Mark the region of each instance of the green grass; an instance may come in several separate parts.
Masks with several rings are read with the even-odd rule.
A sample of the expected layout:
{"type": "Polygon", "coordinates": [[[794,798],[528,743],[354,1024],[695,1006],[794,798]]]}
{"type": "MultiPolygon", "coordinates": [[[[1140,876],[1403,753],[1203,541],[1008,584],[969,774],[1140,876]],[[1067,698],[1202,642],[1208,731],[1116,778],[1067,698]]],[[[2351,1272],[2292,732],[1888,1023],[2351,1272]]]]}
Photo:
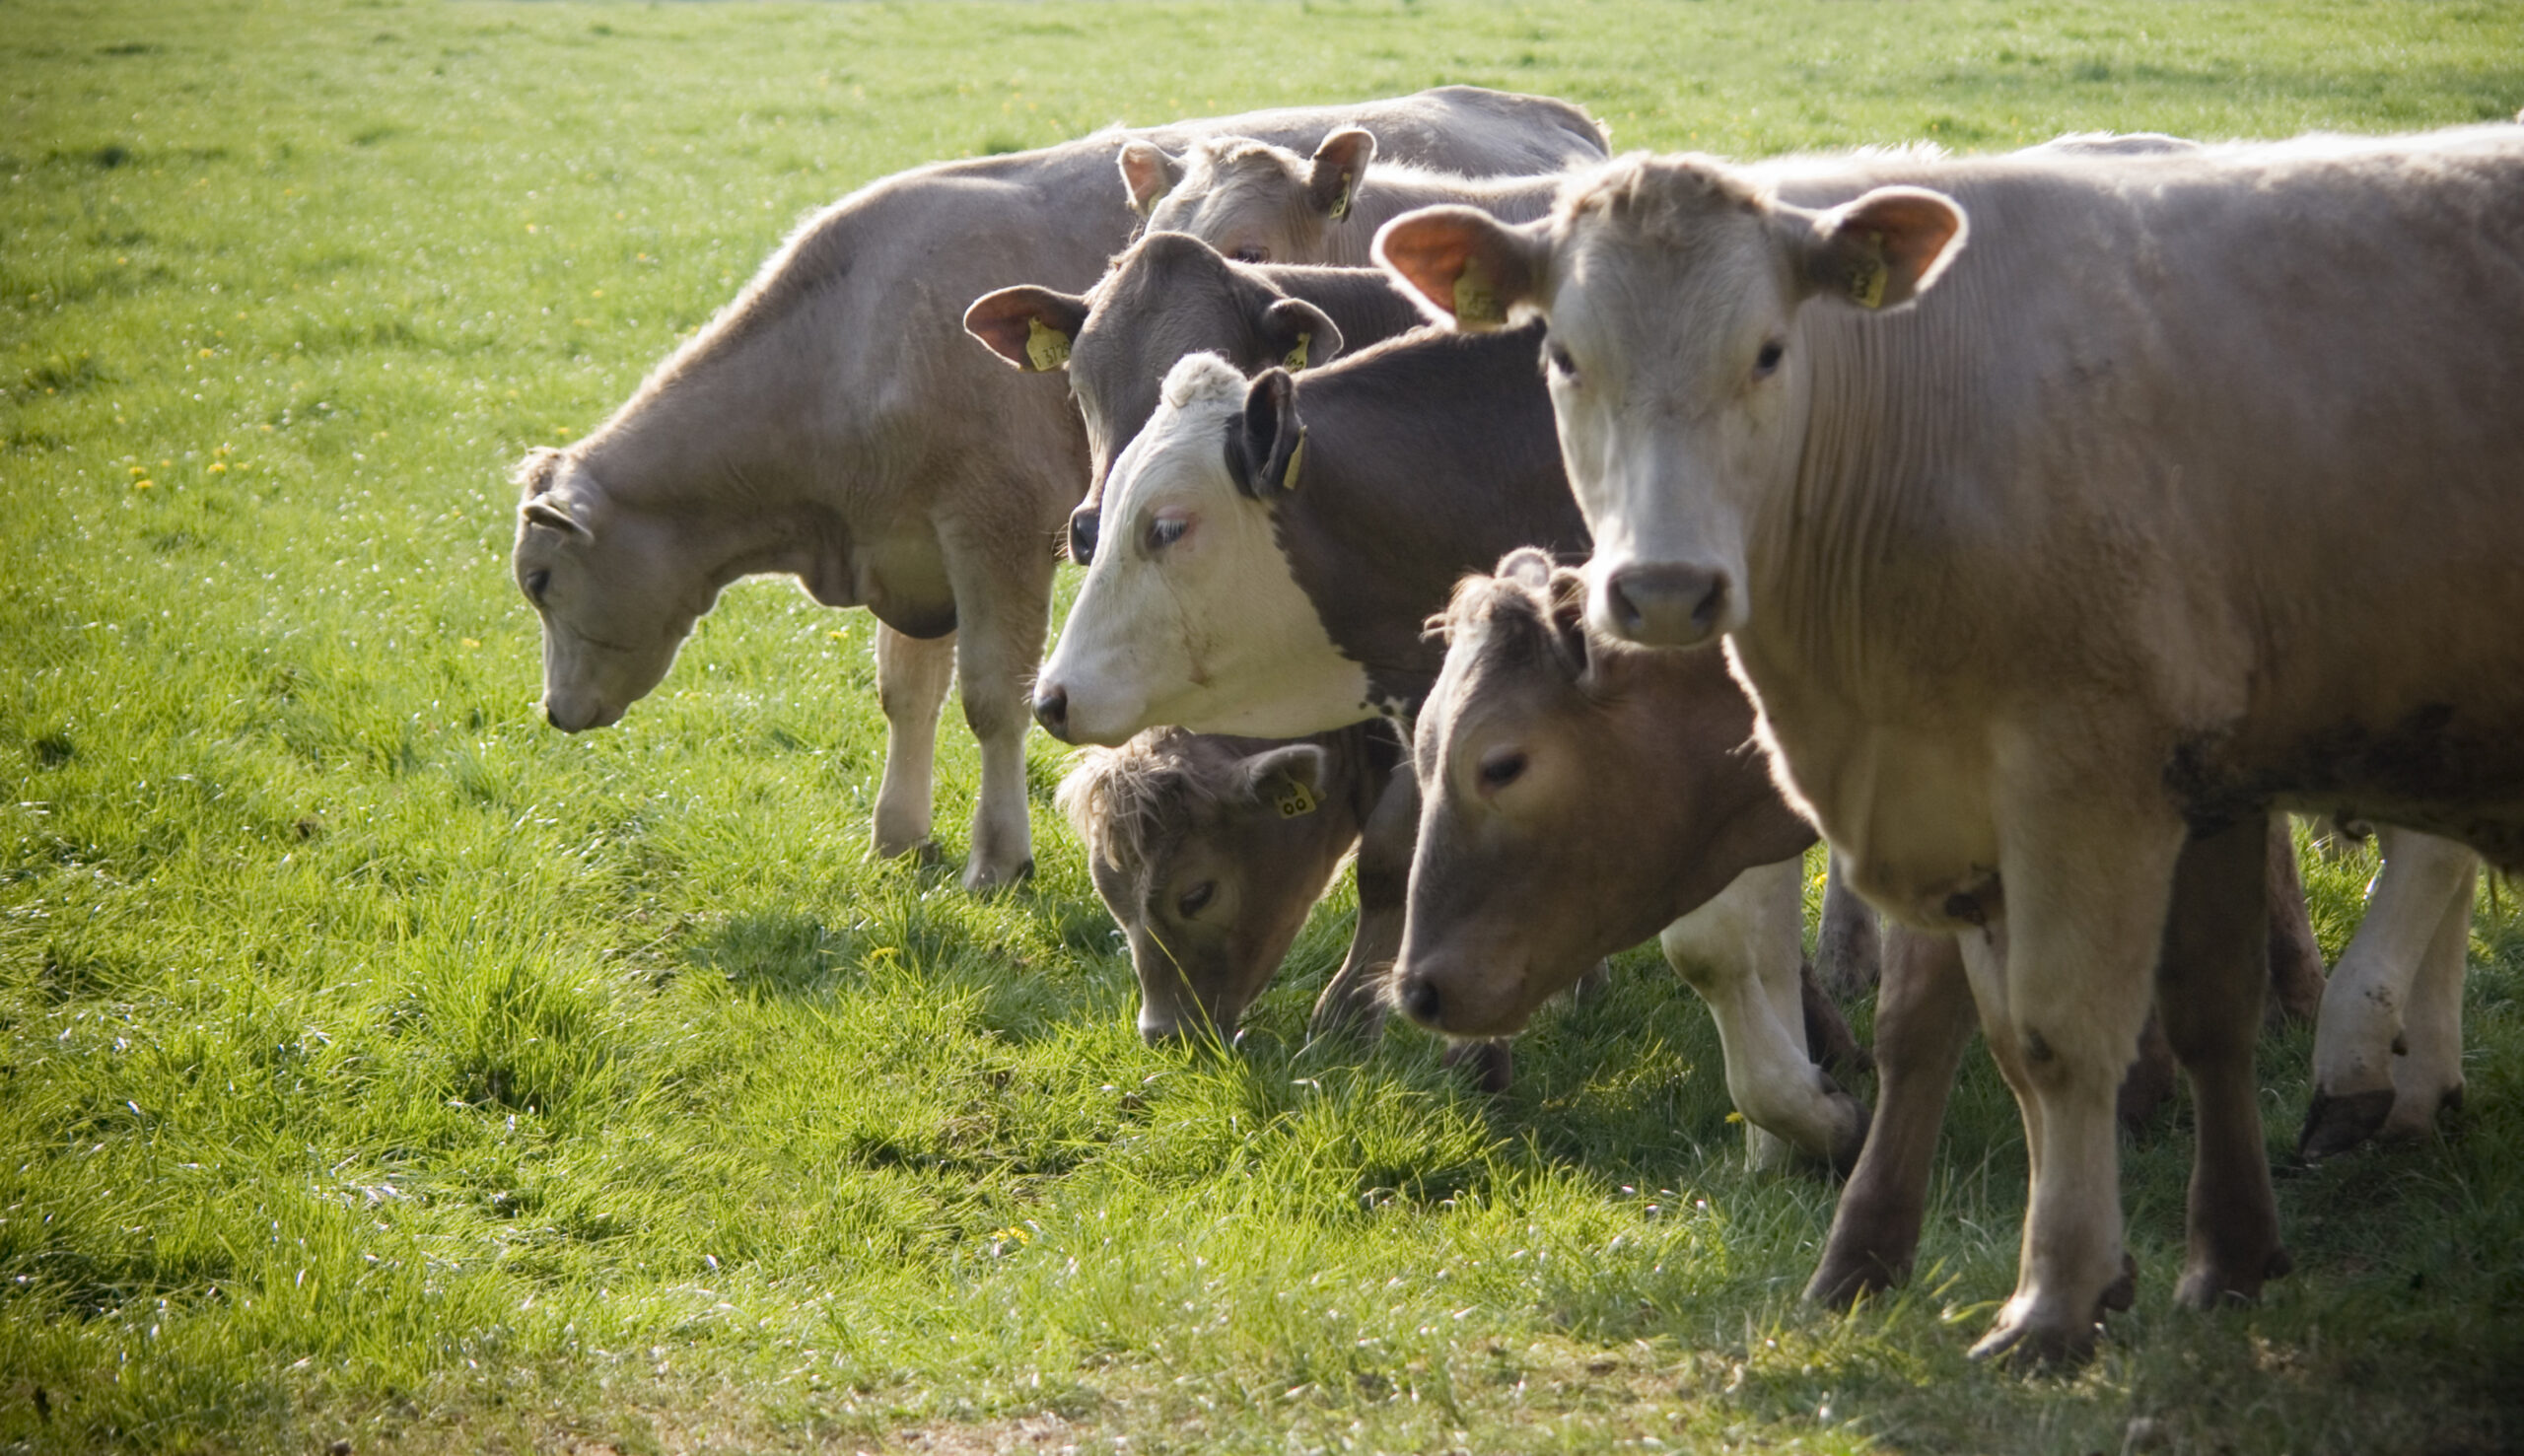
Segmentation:
{"type": "MultiPolygon", "coordinates": [[[[2225,135],[2421,126],[2511,114],[2524,101],[2524,9],[2502,5],[1228,5],[821,6],[6,2],[0,18],[0,1443],[27,1450],[880,1449],[1392,1450],[2490,1451],[2524,1441],[2524,936],[2511,890],[2481,908],[2469,1006],[2471,1109],[2450,1141],[2285,1172],[2279,1196],[2298,1269],[2260,1308],[2205,1318],[2169,1309],[2189,1139],[2177,1112],[2126,1156],[2142,1296],[2087,1371],[2030,1379],[1969,1366],[1961,1353],[2009,1285],[2024,1171],[2011,1104],[1976,1055],[1943,1148],[1923,1278],[1889,1304],[1841,1319],[1796,1304],[1832,1205],[1821,1183],[1745,1172],[1705,1014],[1638,953],[1602,1003],[1546,1015],[1500,1100],[1464,1091],[1410,1032],[1368,1057],[1300,1051],[1302,1014],[1347,938],[1347,900],[1325,907],[1233,1056],[1144,1050],[1125,960],[1046,797],[1059,755],[1033,745],[1040,876],[1010,898],[976,904],[943,870],[868,862],[865,825],[881,744],[864,621],[770,583],[735,589],[622,728],[567,739],[536,722],[536,625],[505,577],[515,458],[592,426],[814,205],[921,160],[1046,143],[1100,124],[1471,81],[1572,96],[1614,122],[1621,144],[1748,152],[1928,136],[1989,148],[2098,126],[2225,135]]],[[[2273,1154],[2289,1145],[2307,1094],[2301,1033],[2266,1048],[2273,1154]]],[[[2317,920],[2336,951],[2367,870],[2316,869],[2317,920]]],[[[950,728],[939,822],[957,836],[975,789],[970,743],[950,728]]]]}

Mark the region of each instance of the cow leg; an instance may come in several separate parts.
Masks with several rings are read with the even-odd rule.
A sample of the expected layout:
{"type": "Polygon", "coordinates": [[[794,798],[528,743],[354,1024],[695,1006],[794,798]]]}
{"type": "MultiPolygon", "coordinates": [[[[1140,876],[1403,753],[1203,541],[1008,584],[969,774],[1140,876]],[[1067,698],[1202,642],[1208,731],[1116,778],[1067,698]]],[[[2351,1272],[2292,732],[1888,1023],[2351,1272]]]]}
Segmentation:
{"type": "Polygon", "coordinates": [[[1355,1030],[1371,1037],[1380,1034],[1387,1006],[1387,981],[1400,946],[1420,807],[1417,779],[1407,761],[1392,771],[1364,827],[1355,863],[1359,909],[1355,935],[1346,961],[1320,995],[1309,1019],[1309,1034],[1317,1036],[1355,1030]]]}
{"type": "Polygon", "coordinates": [[[939,718],[954,667],[953,637],[925,640],[908,637],[878,621],[875,649],[880,706],[887,723],[886,759],[876,797],[874,821],[875,848],[879,857],[895,857],[928,846],[932,833],[935,756],[939,718]]]}
{"type": "Polygon", "coordinates": [[[1829,858],[1814,958],[1815,974],[1823,989],[1841,1004],[1851,1003],[1879,982],[1882,952],[1876,913],[1847,883],[1847,873],[1837,854],[1829,858]]]}
{"type": "Polygon", "coordinates": [[[2476,860],[2469,848],[2408,829],[2387,826],[2378,833],[2382,865],[2371,890],[2365,916],[2332,975],[2322,1001],[2313,1060],[2315,1092],[2298,1144],[2299,1155],[2313,1159],[2342,1152],[2367,1140],[2386,1125],[2396,1105],[2394,1048],[2405,1043],[2405,1018],[2420,964],[2445,925],[2457,895],[2469,895],[2476,860]]]}
{"type": "Polygon", "coordinates": [[[2286,1272],[2260,1115],[2254,1057],[2268,973],[2269,880],[2268,816],[2255,816],[2186,846],[2176,872],[2157,979],[2158,1017],[2191,1082],[2198,1140],[2188,1201],[2188,1257],[2175,1297],[2195,1309],[2258,1296],[2264,1280],[2286,1272]]]}
{"type": "MultiPolygon", "coordinates": [[[[1710,902],[1664,929],[1658,940],[1668,963],[1708,1002],[1720,1036],[1728,1093],[1747,1122],[1843,1170],[1853,1165],[1865,1136],[1867,1116],[1864,1106],[1835,1085],[1810,1060],[1804,1047],[1798,975],[1801,967],[1801,864],[1794,859],[1747,870],[1710,902]]],[[[1752,1140],[1758,1161],[1762,1142],[1752,1140]]]]}
{"type": "Polygon", "coordinates": [[[2037,778],[2002,801],[1999,881],[2004,918],[1998,934],[1964,934],[1965,960],[1994,1057],[2016,1093],[2027,1133],[2031,1180],[2016,1290],[1973,1354],[2051,1359],[2081,1357],[2090,1352],[2102,1311],[2128,1305],[2133,1282],[2124,1248],[2114,1102],[2146,1016],[2176,861],[2184,842],[2180,822],[2144,796],[2111,802],[2089,794],[2057,795],[2037,778]]]}
{"type": "Polygon", "coordinates": [[[2310,1023],[2316,1019],[2326,985],[2322,954],[2311,924],[2293,838],[2286,814],[2273,814],[2269,817],[2268,905],[2268,950],[2270,995],[2265,1004],[2267,1019],[2272,1026],[2310,1023]]]}
{"type": "Polygon", "coordinates": [[[1886,926],[1876,1007],[1874,1055],[1878,1077],[1878,1106],[1860,1154],[1836,1211],[1823,1256],[1804,1295],[1810,1301],[1840,1306],[1908,1279],[1925,1217],[1933,1150],[1960,1059],[1976,1024],[1971,989],[1954,936],[1886,926]]]}
{"type": "Polygon", "coordinates": [[[947,574],[957,607],[956,672],[965,720],[980,745],[981,779],[963,886],[976,892],[1009,886],[1032,872],[1023,738],[1031,720],[1029,692],[1045,637],[1053,563],[1047,539],[1029,539],[1029,549],[1011,550],[1003,540],[972,546],[945,536],[947,574]]]}
{"type": "Polygon", "coordinates": [[[2413,982],[2399,1052],[2392,1061],[2395,1099],[2391,1114],[2379,1135],[2388,1138],[2419,1138],[2432,1134],[2440,1111],[2461,1106],[2464,1090],[2462,1068],[2462,1003],[2478,863],[2466,854],[2464,869],[2413,982]]]}

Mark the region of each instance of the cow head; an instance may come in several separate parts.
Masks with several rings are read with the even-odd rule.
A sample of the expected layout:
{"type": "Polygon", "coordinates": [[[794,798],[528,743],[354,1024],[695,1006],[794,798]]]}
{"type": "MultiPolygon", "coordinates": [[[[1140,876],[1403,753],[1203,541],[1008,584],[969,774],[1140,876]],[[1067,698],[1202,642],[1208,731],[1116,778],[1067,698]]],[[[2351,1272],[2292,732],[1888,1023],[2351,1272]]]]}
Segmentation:
{"type": "Polygon", "coordinates": [[[1064,370],[1087,428],[1091,472],[1087,495],[1072,515],[1068,533],[1071,558],[1084,566],[1094,558],[1104,488],[1116,454],[1137,436],[1158,407],[1160,381],[1174,362],[1194,352],[1216,352],[1246,374],[1275,364],[1295,370],[1327,363],[1343,350],[1342,333],[1318,308],[1287,295],[1253,268],[1229,262],[1200,241],[1170,232],[1146,236],[1122,255],[1095,288],[1082,296],[1029,286],[1000,290],[977,300],[965,313],[966,331],[1019,370],[1064,370]]]}
{"type": "Polygon", "coordinates": [[[1392,983],[1396,1004],[1416,1020],[1458,1037],[1512,1035],[1541,1004],[1604,956],[1634,945],[1727,885],[1739,870],[1792,854],[1811,838],[1778,802],[1764,758],[1750,743],[1753,711],[1717,651],[1657,654],[1591,637],[1582,621],[1585,593],[1580,574],[1529,549],[1509,555],[1495,578],[1467,578],[1442,620],[1449,644],[1444,667],[1418,720],[1413,760],[1422,796],[1404,942],[1392,983]]]}
{"type": "Polygon", "coordinates": [[[551,725],[571,732],[609,726],[663,678],[696,620],[714,602],[718,587],[679,545],[671,522],[616,508],[577,458],[564,451],[532,451],[517,472],[524,496],[513,554],[514,578],[542,620],[544,712],[551,725]]]}
{"type": "Polygon", "coordinates": [[[1767,492],[1786,486],[1808,388],[1805,307],[1881,312],[1905,306],[1933,283],[1963,242],[1964,215],[1947,197],[1913,187],[1885,187],[1820,213],[1784,204],[1728,168],[1706,159],[1627,157],[1565,190],[1551,217],[1510,227],[1465,207],[1430,208],[1395,219],[1378,234],[1376,253],[1433,315],[1465,328],[1494,328],[1537,314],[1549,322],[1543,357],[1570,481],[1595,538],[1590,614],[1602,632],[1651,645],[1688,646],[1743,626],[1750,601],[1748,525],[1767,492]]]}
{"type": "Polygon", "coordinates": [[[1058,641],[1038,674],[1033,709],[1046,729],[1068,741],[1114,744],[1151,726],[1177,725],[1209,731],[1297,736],[1372,717],[1364,669],[1339,654],[1280,549],[1274,530],[1275,504],[1303,485],[1303,429],[1288,373],[1273,369],[1250,381],[1218,356],[1204,353],[1183,358],[1164,378],[1160,407],[1117,461],[1105,503],[1106,530],[1058,641]]]}
{"type": "Polygon", "coordinates": [[[1355,731],[1326,743],[1228,738],[1164,728],[1139,735],[1119,748],[1083,751],[1060,786],[1056,800],[1086,841],[1095,889],[1126,936],[1142,994],[1138,1027],[1147,1041],[1231,1035],[1242,1013],[1268,984],[1359,831],[1361,796],[1353,792],[1359,736],[1355,731]]]}
{"type": "Polygon", "coordinates": [[[1197,144],[1181,166],[1180,175],[1146,208],[1150,229],[1186,233],[1208,242],[1226,256],[1247,262],[1318,263],[1328,258],[1327,232],[1347,220],[1360,182],[1376,150],[1373,135],[1359,127],[1345,127],[1326,135],[1310,159],[1273,144],[1244,138],[1213,138],[1197,144]]]}

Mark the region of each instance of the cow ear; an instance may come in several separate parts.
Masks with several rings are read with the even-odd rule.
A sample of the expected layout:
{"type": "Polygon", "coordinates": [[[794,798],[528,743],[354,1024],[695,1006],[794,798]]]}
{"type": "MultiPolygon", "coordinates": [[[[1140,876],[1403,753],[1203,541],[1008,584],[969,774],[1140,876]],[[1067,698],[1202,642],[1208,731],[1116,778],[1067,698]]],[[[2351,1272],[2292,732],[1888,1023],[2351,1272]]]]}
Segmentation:
{"type": "Polygon", "coordinates": [[[1374,260],[1406,284],[1405,292],[1433,318],[1467,331],[1487,331],[1505,327],[1518,310],[1535,305],[1548,254],[1547,219],[1520,226],[1507,225],[1473,207],[1450,205],[1412,211],[1385,224],[1371,247],[1374,260]]]}
{"type": "Polygon", "coordinates": [[[1087,299],[1033,286],[1017,286],[985,295],[968,308],[963,320],[966,331],[1012,365],[1021,370],[1046,373],[1066,367],[1072,344],[1089,312],[1087,299]]]}
{"type": "Polygon", "coordinates": [[[1515,549],[1502,558],[1494,573],[1496,577],[1513,582],[1537,592],[1544,591],[1550,587],[1555,564],[1550,554],[1536,547],[1524,546],[1515,549]]]}
{"type": "Polygon", "coordinates": [[[1157,201],[1181,181],[1184,172],[1182,159],[1146,140],[1133,140],[1123,145],[1118,160],[1118,168],[1132,207],[1144,217],[1151,212],[1157,201]]]}
{"type": "Polygon", "coordinates": [[[1299,299],[1282,298],[1265,309],[1256,324],[1257,341],[1265,358],[1294,373],[1328,362],[1339,354],[1344,344],[1340,330],[1320,309],[1299,299]]]}
{"type": "Polygon", "coordinates": [[[1960,250],[1968,228],[1961,206],[1942,194],[1915,186],[1880,187],[1841,207],[1816,214],[1782,208],[1783,219],[1803,224],[1804,236],[1793,240],[1802,253],[1801,270],[1811,293],[1826,295],[1866,310],[1894,309],[1909,303],[1933,284],[1960,250]]]}
{"type": "Polygon", "coordinates": [[[1585,627],[1586,590],[1582,574],[1570,568],[1552,568],[1545,588],[1549,604],[1549,625],[1556,650],[1581,689],[1597,685],[1603,659],[1588,636],[1585,627]]]}
{"type": "Polygon", "coordinates": [[[531,499],[521,507],[522,518],[529,525],[537,525],[556,530],[583,540],[593,540],[592,532],[564,508],[547,495],[531,499]]]}
{"type": "Polygon", "coordinates": [[[1323,746],[1311,742],[1287,744],[1248,756],[1238,762],[1234,772],[1234,793],[1241,802],[1275,809],[1281,818],[1296,818],[1314,812],[1320,805],[1329,776],[1329,757],[1323,746]]]}
{"type": "Polygon", "coordinates": [[[1306,191],[1307,202],[1332,222],[1341,222],[1349,215],[1358,186],[1375,153],[1376,144],[1371,133],[1359,127],[1344,127],[1325,137],[1313,154],[1306,191]]]}
{"type": "Polygon", "coordinates": [[[1227,465],[1241,493],[1265,504],[1298,488],[1302,467],[1305,430],[1297,410],[1294,381],[1286,370],[1272,367],[1251,381],[1243,410],[1228,420],[1227,465]]]}

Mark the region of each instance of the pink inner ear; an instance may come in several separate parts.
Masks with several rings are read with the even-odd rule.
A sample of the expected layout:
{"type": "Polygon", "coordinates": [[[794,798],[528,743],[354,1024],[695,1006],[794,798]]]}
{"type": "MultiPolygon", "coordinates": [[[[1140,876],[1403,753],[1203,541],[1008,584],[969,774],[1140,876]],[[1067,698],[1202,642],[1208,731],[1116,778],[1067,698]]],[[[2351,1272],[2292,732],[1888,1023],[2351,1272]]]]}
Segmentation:
{"type": "Polygon", "coordinates": [[[1898,193],[1869,200],[1850,222],[1854,229],[1880,233],[1886,259],[1907,276],[1917,278],[1928,272],[1961,228],[1961,218],[1950,205],[1938,198],[1916,194],[1898,193]]]}

